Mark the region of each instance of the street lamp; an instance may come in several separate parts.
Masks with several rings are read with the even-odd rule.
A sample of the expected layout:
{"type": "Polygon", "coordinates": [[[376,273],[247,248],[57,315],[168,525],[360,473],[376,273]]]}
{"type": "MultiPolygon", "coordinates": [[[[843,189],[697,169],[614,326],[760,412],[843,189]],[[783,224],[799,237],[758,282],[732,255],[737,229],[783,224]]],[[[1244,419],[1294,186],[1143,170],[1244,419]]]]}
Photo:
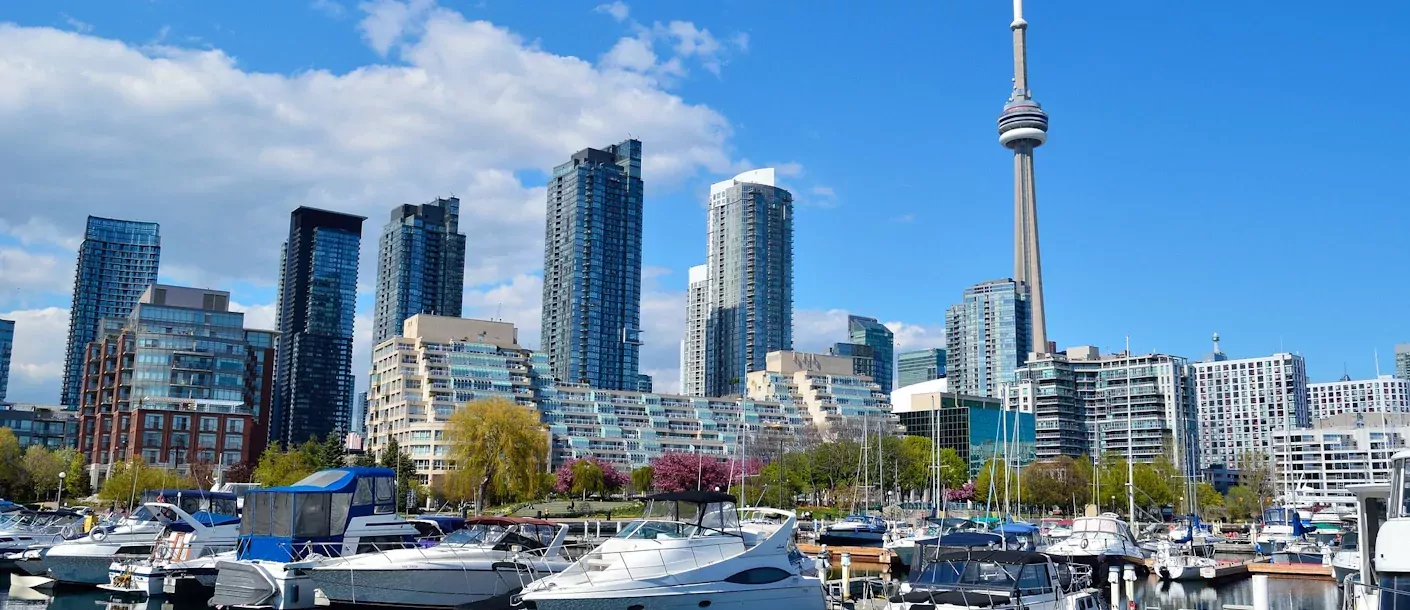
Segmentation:
{"type": "Polygon", "coordinates": [[[58,475],[60,482],[58,490],[58,498],[56,504],[56,509],[62,508],[62,494],[64,490],[64,486],[66,477],[67,476],[65,471],[61,471],[58,475]]]}

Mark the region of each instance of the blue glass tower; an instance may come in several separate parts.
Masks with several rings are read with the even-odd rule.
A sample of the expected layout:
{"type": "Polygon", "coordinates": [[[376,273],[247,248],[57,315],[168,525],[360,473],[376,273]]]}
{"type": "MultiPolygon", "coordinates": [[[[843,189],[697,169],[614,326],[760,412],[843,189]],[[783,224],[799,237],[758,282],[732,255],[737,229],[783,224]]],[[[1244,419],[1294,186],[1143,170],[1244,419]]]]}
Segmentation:
{"type": "Polygon", "coordinates": [[[12,353],[15,322],[8,320],[0,319],[0,404],[6,400],[9,375],[12,353]]]}
{"type": "Polygon", "coordinates": [[[589,148],[574,154],[570,161],[556,167],[548,184],[544,265],[541,348],[547,355],[554,377],[567,383],[582,383],[599,389],[630,390],[637,388],[639,365],[643,182],[641,176],[641,142],[633,139],[600,150],[589,148]]]}
{"type": "Polygon", "coordinates": [[[410,316],[422,313],[459,318],[462,310],[466,239],[458,230],[459,198],[451,197],[420,205],[400,205],[393,210],[380,238],[373,339],[374,347],[387,339],[401,334],[404,321],[410,316]]]}
{"type": "Polygon", "coordinates": [[[78,252],[60,403],[75,408],[79,405],[86,345],[97,338],[98,322],[104,318],[126,318],[146,288],[157,281],[160,252],[160,237],[158,223],[137,222],[88,216],[84,240],[78,252]]]}
{"type": "Polygon", "coordinates": [[[852,344],[871,346],[873,354],[872,378],[881,387],[882,391],[888,393],[893,389],[894,369],[894,333],[875,318],[848,315],[849,339],[852,344]]]}
{"type": "Polygon", "coordinates": [[[359,250],[363,217],[305,207],[293,211],[288,239],[284,247],[277,307],[277,325],[280,333],[276,353],[276,380],[269,439],[287,446],[302,443],[314,436],[323,437],[333,431],[347,432],[354,386],[351,364],[359,250]]]}
{"type": "Polygon", "coordinates": [[[946,367],[950,390],[963,394],[988,397],[1000,397],[1003,384],[1016,382],[1016,369],[1025,363],[1032,346],[1029,306],[1029,293],[1026,286],[1011,279],[985,281],[965,290],[962,302],[949,308],[946,315],[946,331],[948,347],[946,367]]]}

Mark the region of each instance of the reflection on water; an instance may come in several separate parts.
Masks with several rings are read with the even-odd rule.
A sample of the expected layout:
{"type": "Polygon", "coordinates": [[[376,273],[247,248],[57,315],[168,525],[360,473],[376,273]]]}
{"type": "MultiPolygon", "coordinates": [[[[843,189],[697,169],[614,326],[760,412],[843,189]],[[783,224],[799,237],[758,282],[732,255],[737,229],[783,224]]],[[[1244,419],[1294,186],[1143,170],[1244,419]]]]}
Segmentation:
{"type": "MultiPolygon", "coordinates": [[[[203,601],[121,603],[112,602],[108,593],[96,590],[62,590],[52,594],[29,590],[10,589],[9,575],[0,573],[0,608],[7,610],[90,610],[105,608],[109,610],[209,610],[203,601]]],[[[1136,605],[1137,610],[1221,610],[1224,604],[1252,605],[1253,600],[1251,579],[1214,587],[1197,584],[1165,583],[1152,579],[1137,582],[1136,605]]],[[[1269,582],[1270,610],[1339,610],[1338,590],[1333,583],[1307,580],[1271,578],[1269,582]]],[[[859,576],[872,575],[865,569],[859,576]]]]}

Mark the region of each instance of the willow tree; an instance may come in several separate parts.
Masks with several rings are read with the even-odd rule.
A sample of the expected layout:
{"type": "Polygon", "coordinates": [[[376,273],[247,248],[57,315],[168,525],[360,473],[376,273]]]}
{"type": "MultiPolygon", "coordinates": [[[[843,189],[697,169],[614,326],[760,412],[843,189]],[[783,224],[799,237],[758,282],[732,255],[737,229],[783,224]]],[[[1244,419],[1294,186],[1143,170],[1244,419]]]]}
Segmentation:
{"type": "Polygon", "coordinates": [[[479,511],[487,498],[506,499],[531,499],[548,490],[543,486],[548,456],[548,443],[545,431],[534,411],[503,398],[489,398],[468,403],[452,414],[446,432],[455,465],[444,490],[449,497],[468,497],[472,491],[479,511]]]}

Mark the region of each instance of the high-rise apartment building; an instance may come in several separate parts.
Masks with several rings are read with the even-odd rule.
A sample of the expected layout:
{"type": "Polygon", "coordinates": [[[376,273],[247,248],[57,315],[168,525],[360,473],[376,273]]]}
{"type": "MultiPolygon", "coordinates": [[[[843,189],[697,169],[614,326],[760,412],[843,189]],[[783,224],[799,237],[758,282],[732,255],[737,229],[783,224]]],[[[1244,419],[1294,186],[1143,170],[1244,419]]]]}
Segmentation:
{"type": "Polygon", "coordinates": [[[907,435],[932,439],[940,449],[951,448],[969,465],[967,476],[973,479],[989,459],[1001,453],[1006,455],[1020,467],[1034,461],[1035,421],[1033,413],[1005,408],[998,399],[953,394],[945,391],[943,380],[936,383],[900,388],[892,394],[892,410],[907,435]]]}
{"type": "Polygon", "coordinates": [[[1410,379],[1401,379],[1391,375],[1382,375],[1376,379],[1366,380],[1352,380],[1348,377],[1333,382],[1311,383],[1307,385],[1310,416],[1314,419],[1323,419],[1344,413],[1410,413],[1410,379]]]}
{"type": "Polygon", "coordinates": [[[1218,349],[1216,340],[1215,359],[1190,365],[1195,391],[1198,418],[1199,456],[1202,469],[1217,464],[1234,469],[1242,468],[1241,458],[1248,454],[1257,454],[1265,459],[1272,456],[1272,431],[1310,426],[1306,369],[1302,356],[1288,353],[1279,353],[1263,357],[1228,360],[1218,349]]]}
{"type": "Polygon", "coordinates": [[[1395,345],[1395,364],[1396,376],[1402,379],[1410,379],[1410,343],[1395,345]]]}
{"type": "Polygon", "coordinates": [[[852,358],[848,357],[781,350],[767,353],[765,368],[749,373],[747,380],[747,396],[753,399],[792,404],[817,427],[826,433],[842,422],[859,422],[865,418],[871,421],[873,426],[891,422],[889,396],[872,379],[854,374],[852,358]]]}
{"type": "Polygon", "coordinates": [[[304,207],[292,211],[289,234],[284,246],[276,314],[278,327],[277,374],[269,440],[289,446],[300,444],[313,437],[324,438],[329,432],[347,432],[354,390],[351,360],[361,231],[364,217],[304,207]]]}
{"type": "Polygon", "coordinates": [[[1347,486],[1371,483],[1389,483],[1390,457],[1410,447],[1410,416],[1401,413],[1372,415],[1362,413],[1346,412],[1323,419],[1314,420],[1312,428],[1276,429],[1271,430],[1271,457],[1276,470],[1276,489],[1291,503],[1298,506],[1330,506],[1348,509],[1355,508],[1355,496],[1347,486]]]}
{"type": "Polygon", "coordinates": [[[769,352],[792,349],[793,219],[793,200],[790,192],[776,186],[773,168],[751,170],[711,186],[708,215],[707,256],[708,291],[705,366],[705,394],[711,396],[742,395],[749,372],[764,370],[769,352]]]}
{"type": "Polygon", "coordinates": [[[7,396],[8,384],[14,340],[15,321],[0,319],[0,403],[5,402],[7,396]]]}
{"type": "Polygon", "coordinates": [[[86,345],[97,337],[101,320],[105,318],[125,318],[147,287],[157,282],[160,253],[159,224],[88,216],[84,240],[78,251],[60,403],[67,406],[79,406],[86,345]]]}
{"type": "Polygon", "coordinates": [[[1002,397],[1002,385],[1015,382],[1014,371],[1023,365],[1032,349],[1028,307],[1028,293],[1021,284],[1009,278],[984,282],[965,289],[961,302],[950,307],[946,314],[947,359],[946,370],[953,391],[963,394],[990,397],[1002,397]]]}
{"type": "Polygon", "coordinates": [[[1008,387],[1009,406],[1034,413],[1037,421],[1036,452],[1039,459],[1050,459],[1060,455],[1077,456],[1112,452],[1137,462],[1149,463],[1164,455],[1187,472],[1196,470],[1197,432],[1193,394],[1185,358],[1163,354],[1103,354],[1094,346],[1069,347],[1064,353],[1041,354],[1017,370],[1018,382],[1008,387]]]}
{"type": "Polygon", "coordinates": [[[872,367],[874,381],[886,392],[890,392],[894,387],[895,354],[894,349],[894,332],[874,318],[852,315],[848,315],[849,339],[851,343],[868,346],[872,349],[874,363],[872,367]]]}
{"type": "Polygon", "coordinates": [[[686,298],[686,327],[681,356],[682,377],[681,394],[691,396],[705,396],[707,389],[705,384],[706,374],[706,329],[711,308],[709,298],[708,265],[699,265],[689,268],[686,298]]]}
{"type": "MultiPolygon", "coordinates": [[[[853,363],[853,375],[875,379],[875,370],[876,364],[875,351],[871,346],[853,343],[840,342],[828,349],[828,355],[835,356],[842,356],[851,358],[853,363]]],[[[878,383],[878,387],[882,387],[883,391],[889,391],[883,386],[878,383]]]]}
{"type": "Polygon", "coordinates": [[[393,209],[379,240],[377,277],[373,335],[374,345],[399,334],[406,318],[421,313],[454,317],[461,316],[463,295],[466,237],[458,231],[459,199],[451,196],[420,205],[401,205],[393,209]]]}
{"type": "Polygon", "coordinates": [[[105,471],[110,463],[140,458],[149,463],[182,468],[197,460],[219,465],[252,464],[264,448],[273,394],[274,332],[243,328],[244,313],[228,311],[229,292],[154,284],[147,289],[125,319],[106,319],[104,335],[87,345],[79,415],[78,448],[96,471],[105,471]]]}
{"type": "Polygon", "coordinates": [[[568,162],[556,167],[548,184],[544,265],[541,349],[547,353],[555,377],[567,383],[581,383],[603,389],[635,389],[639,370],[643,184],[641,170],[642,142],[632,139],[599,150],[590,148],[575,153],[568,162]]]}
{"type": "Polygon", "coordinates": [[[915,384],[946,377],[946,350],[941,348],[927,349],[900,353],[897,357],[897,387],[900,388],[915,384]]]}
{"type": "Polygon", "coordinates": [[[352,409],[349,421],[349,432],[361,436],[365,436],[366,432],[366,422],[368,414],[368,392],[363,391],[358,393],[352,409]]]}
{"type": "Polygon", "coordinates": [[[78,411],[59,405],[18,404],[0,402],[0,428],[8,428],[13,432],[22,451],[32,445],[43,446],[52,450],[75,447],[78,431],[78,411]]]}
{"type": "Polygon", "coordinates": [[[405,320],[402,334],[380,342],[375,348],[367,398],[368,410],[366,437],[368,451],[381,452],[393,438],[412,457],[425,483],[434,483],[446,474],[450,445],[443,432],[454,410],[466,403],[485,398],[504,398],[533,409],[536,389],[552,382],[546,358],[519,346],[516,327],[511,323],[417,314],[405,320]]]}

